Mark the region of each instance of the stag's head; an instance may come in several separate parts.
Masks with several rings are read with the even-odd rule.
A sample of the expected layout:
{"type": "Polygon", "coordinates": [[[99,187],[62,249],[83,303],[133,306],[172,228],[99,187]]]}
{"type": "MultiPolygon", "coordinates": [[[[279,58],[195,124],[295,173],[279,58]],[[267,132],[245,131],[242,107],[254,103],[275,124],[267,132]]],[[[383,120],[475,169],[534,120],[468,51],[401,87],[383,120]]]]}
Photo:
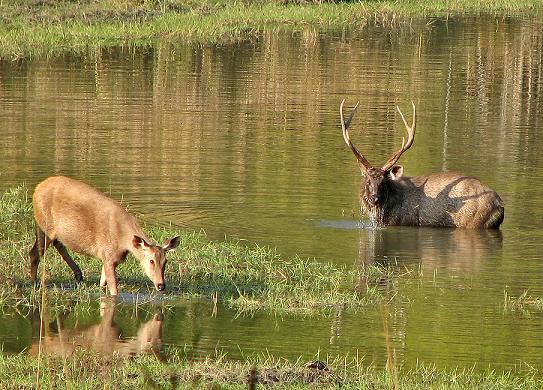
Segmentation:
{"type": "Polygon", "coordinates": [[[399,180],[403,174],[403,167],[396,164],[403,153],[410,148],[414,141],[416,118],[416,111],[414,103],[412,101],[413,113],[413,119],[410,127],[401,111],[397,106],[398,110],[406,128],[408,135],[407,141],[403,138],[401,148],[396,151],[381,168],[373,167],[352,142],[349,137],[348,128],[353,118],[359,103],[357,103],[346,121],[343,114],[343,107],[345,100],[342,100],[340,107],[340,115],[344,140],[356,157],[362,174],[364,178],[362,197],[363,200],[369,207],[381,205],[385,202],[388,197],[391,181],[399,180]]]}

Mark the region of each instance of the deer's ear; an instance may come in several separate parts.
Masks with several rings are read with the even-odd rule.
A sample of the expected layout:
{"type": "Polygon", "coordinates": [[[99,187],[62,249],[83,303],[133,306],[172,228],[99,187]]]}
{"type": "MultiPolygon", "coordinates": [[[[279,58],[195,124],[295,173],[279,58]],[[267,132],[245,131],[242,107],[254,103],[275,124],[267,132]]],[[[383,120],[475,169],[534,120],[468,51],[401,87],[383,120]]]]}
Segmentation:
{"type": "Polygon", "coordinates": [[[367,171],[363,164],[362,165],[359,161],[359,166],[362,177],[366,177],[366,173],[367,171]]]}
{"type": "Polygon", "coordinates": [[[392,180],[399,180],[403,175],[403,166],[399,165],[395,165],[389,172],[389,174],[392,180]]]}
{"type": "Polygon", "coordinates": [[[180,241],[180,236],[176,236],[176,237],[166,240],[166,241],[163,246],[163,248],[165,251],[169,251],[175,249],[179,245],[180,241]]]}
{"type": "Polygon", "coordinates": [[[150,246],[144,239],[138,236],[134,235],[132,242],[133,246],[137,248],[142,249],[149,248],[150,246]]]}

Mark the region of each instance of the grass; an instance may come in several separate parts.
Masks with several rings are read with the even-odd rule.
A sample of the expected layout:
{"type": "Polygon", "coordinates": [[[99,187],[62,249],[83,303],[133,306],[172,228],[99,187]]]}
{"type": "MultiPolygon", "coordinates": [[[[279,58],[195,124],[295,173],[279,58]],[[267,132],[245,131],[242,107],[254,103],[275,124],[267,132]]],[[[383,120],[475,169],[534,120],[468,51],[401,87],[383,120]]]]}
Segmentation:
{"type": "MultiPolygon", "coordinates": [[[[355,309],[366,305],[389,301],[400,298],[398,286],[401,281],[416,277],[421,273],[417,270],[398,271],[398,267],[369,266],[363,269],[337,266],[299,258],[283,259],[272,249],[256,245],[245,245],[233,240],[212,243],[200,232],[179,232],[171,229],[146,226],[145,229],[154,240],[161,243],[168,237],[181,235],[181,244],[177,250],[168,254],[169,263],[166,269],[167,297],[178,296],[198,296],[245,311],[264,309],[270,311],[309,314],[338,307],[355,309]]],[[[0,278],[3,287],[0,291],[0,307],[39,306],[40,292],[29,279],[27,272],[29,263],[28,252],[34,240],[31,203],[25,186],[7,190],[0,198],[0,252],[3,262],[0,278]]],[[[39,271],[48,287],[48,302],[56,306],[62,306],[74,302],[88,302],[100,296],[99,280],[101,264],[97,259],[75,255],[74,259],[80,266],[86,281],[76,286],[70,270],[53,248],[49,248],[40,265],[39,271]]],[[[121,292],[137,294],[154,294],[152,286],[135,260],[130,256],[118,268],[121,292]]]]}
{"type": "Polygon", "coordinates": [[[35,0],[0,1],[0,58],[11,59],[58,55],[66,51],[84,54],[101,47],[127,45],[147,45],[161,40],[175,44],[186,41],[205,43],[230,43],[257,37],[265,30],[284,29],[299,31],[310,29],[326,32],[344,29],[362,29],[369,24],[383,24],[391,27],[417,24],[424,26],[434,18],[477,14],[541,16],[543,9],[543,3],[538,0],[478,0],[364,1],[290,1],[268,0],[253,1],[201,0],[110,0],[104,1],[82,0],[69,1],[35,0]]]}
{"type": "Polygon", "coordinates": [[[517,297],[510,296],[505,290],[504,295],[504,309],[507,311],[522,311],[526,312],[531,311],[543,311],[543,299],[537,297],[533,297],[529,295],[527,289],[522,294],[517,297]]]}
{"type": "MultiPolygon", "coordinates": [[[[151,354],[139,356],[133,359],[123,359],[118,356],[105,357],[95,353],[80,351],[68,358],[45,356],[35,358],[20,354],[10,356],[0,355],[0,387],[4,389],[22,389],[39,388],[46,389],[61,388],[94,389],[98,388],[149,389],[245,389],[249,388],[300,389],[391,389],[389,373],[368,365],[362,360],[345,357],[329,357],[321,360],[325,365],[324,369],[312,368],[304,361],[291,362],[267,356],[253,356],[242,362],[229,360],[223,355],[212,356],[201,360],[186,360],[179,351],[170,349],[168,360],[159,360],[151,354]],[[39,380],[35,375],[39,364],[41,368],[39,380]]],[[[398,374],[402,389],[540,389],[543,383],[535,371],[524,373],[520,376],[492,371],[480,373],[472,369],[460,370],[440,370],[431,366],[419,366],[412,370],[399,370],[398,374]]]]}

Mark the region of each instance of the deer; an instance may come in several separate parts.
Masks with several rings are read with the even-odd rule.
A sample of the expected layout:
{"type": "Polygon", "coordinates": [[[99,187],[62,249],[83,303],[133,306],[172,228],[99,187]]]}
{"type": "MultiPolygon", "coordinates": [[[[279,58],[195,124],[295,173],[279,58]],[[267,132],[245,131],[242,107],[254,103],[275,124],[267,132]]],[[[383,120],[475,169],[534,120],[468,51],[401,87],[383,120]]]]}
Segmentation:
{"type": "Polygon", "coordinates": [[[412,146],[415,137],[416,119],[415,103],[411,102],[413,110],[411,126],[409,125],[399,107],[397,109],[407,131],[407,141],[403,137],[401,146],[380,168],[372,166],[350,139],[348,129],[358,107],[358,101],[347,119],[344,118],[343,110],[345,99],[340,103],[340,116],[343,136],[344,140],[356,158],[363,178],[360,190],[360,200],[362,209],[376,226],[418,226],[478,229],[498,229],[504,218],[504,204],[496,192],[476,178],[452,172],[439,172],[423,176],[409,177],[403,175],[404,170],[402,165],[396,165],[401,156],[412,146]]]}
{"type": "Polygon", "coordinates": [[[118,294],[116,267],[131,253],[139,262],[146,275],[153,283],[157,291],[163,292],[166,286],[164,276],[165,267],[167,262],[166,253],[176,248],[180,242],[180,236],[167,239],[162,246],[152,243],[145,234],[135,218],[124,209],[120,204],[97,189],[83,182],[64,176],[54,176],[46,179],[36,186],[33,196],[33,202],[36,238],[33,246],[29,253],[30,261],[30,276],[36,284],[38,280],[37,271],[40,260],[44,255],[46,249],[52,244],[73,272],[76,282],[81,282],[83,278],[81,270],[67,251],[67,248],[79,254],[90,256],[101,260],[103,265],[100,280],[100,286],[108,289],[110,294],[114,296],[118,294]]]}

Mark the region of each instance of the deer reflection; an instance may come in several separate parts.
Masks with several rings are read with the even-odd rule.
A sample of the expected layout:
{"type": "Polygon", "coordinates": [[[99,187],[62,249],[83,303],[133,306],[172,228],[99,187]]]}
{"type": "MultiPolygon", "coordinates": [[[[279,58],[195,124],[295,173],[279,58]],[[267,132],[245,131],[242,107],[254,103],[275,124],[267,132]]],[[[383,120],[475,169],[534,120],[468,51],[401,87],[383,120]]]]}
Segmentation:
{"type": "Polygon", "coordinates": [[[388,263],[396,259],[406,258],[412,261],[419,261],[426,271],[432,271],[437,268],[444,268],[452,270],[471,272],[479,270],[485,261],[500,251],[502,247],[502,233],[498,230],[437,229],[429,228],[407,228],[395,227],[384,229],[365,229],[360,231],[359,250],[359,262],[362,267],[368,264],[378,263],[383,264],[388,263]]]}
{"type": "Polygon", "coordinates": [[[163,361],[162,351],[162,338],[163,314],[158,312],[149,320],[141,324],[134,338],[124,338],[121,329],[115,322],[116,303],[114,298],[108,297],[102,297],[100,305],[101,320],[99,324],[67,328],[64,323],[68,313],[58,314],[55,319],[51,320],[47,309],[42,310],[41,315],[39,310],[35,310],[31,315],[32,331],[32,344],[27,352],[31,355],[37,355],[41,352],[46,354],[60,356],[69,356],[80,350],[94,351],[104,355],[111,355],[116,354],[126,357],[133,357],[141,354],[152,353],[163,361]]]}

